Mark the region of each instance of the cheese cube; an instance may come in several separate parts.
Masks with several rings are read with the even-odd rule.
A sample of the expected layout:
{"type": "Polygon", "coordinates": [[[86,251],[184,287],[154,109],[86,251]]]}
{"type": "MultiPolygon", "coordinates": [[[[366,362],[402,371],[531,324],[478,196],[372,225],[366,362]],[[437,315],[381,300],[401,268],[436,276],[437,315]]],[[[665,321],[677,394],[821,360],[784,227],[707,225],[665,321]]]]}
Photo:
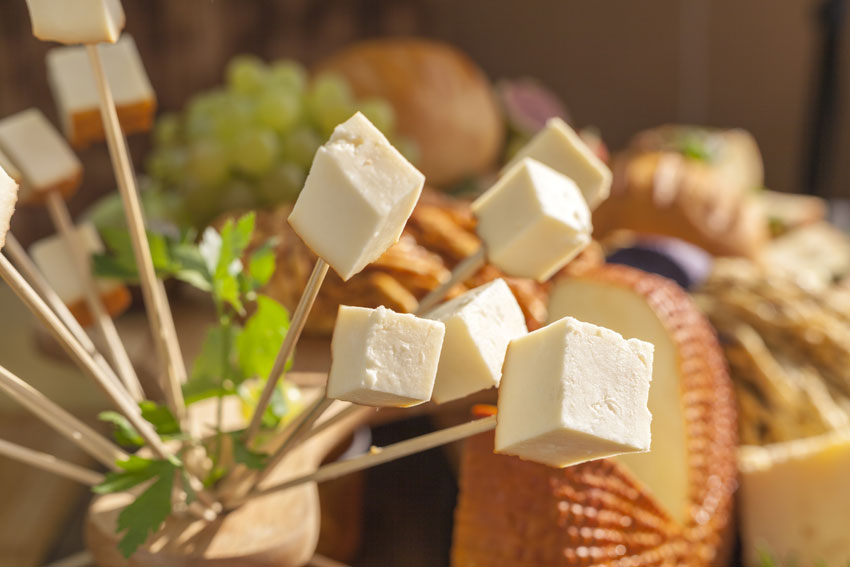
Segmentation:
{"type": "MultiPolygon", "coordinates": [[[[34,262],[59,297],[69,308],[84,327],[94,321],[88,311],[83,284],[80,279],[72,256],[63,238],[59,235],[52,235],[33,244],[29,251],[34,262]]],[[[111,279],[98,279],[96,282],[99,294],[109,314],[115,316],[127,308],[131,299],[125,286],[119,281],[111,279]]],[[[80,247],[90,255],[104,252],[104,246],[93,223],[82,223],[75,228],[75,235],[80,247]]]]}
{"type": "MultiPolygon", "coordinates": [[[[100,112],[100,100],[95,80],[85,46],[55,47],[48,52],[46,59],[49,83],[60,114],[64,133],[74,147],[84,147],[105,137],[100,112]]],[[[134,41],[127,33],[113,45],[106,45],[100,49],[105,73],[113,95],[122,129],[126,134],[147,131],[152,125],[156,107],[155,95],[134,41]]]]}
{"type": "Polygon", "coordinates": [[[517,153],[505,168],[505,172],[524,158],[530,157],[552,168],[571,179],[577,184],[590,208],[594,209],[608,197],[612,181],[612,174],[608,167],[599,159],[581,139],[578,134],[561,119],[556,117],[548,120],[546,126],[539,132],[521,149],[517,153]]]}
{"type": "Polygon", "coordinates": [[[474,392],[499,385],[507,346],[511,340],[528,333],[522,311],[511,290],[503,279],[497,279],[455,298],[430,312],[426,317],[445,323],[446,329],[432,399],[438,404],[464,397],[474,392]]]}
{"type": "Polygon", "coordinates": [[[647,407],[652,370],[653,345],[636,339],[627,340],[613,331],[566,317],[512,341],[508,347],[499,394],[498,417],[495,439],[496,451],[556,467],[563,467],[624,453],[649,451],[651,437],[650,430],[651,415],[647,407]]]}
{"type": "Polygon", "coordinates": [[[0,148],[19,171],[23,180],[20,198],[22,204],[41,202],[48,191],[59,191],[67,197],[71,195],[79,186],[82,180],[82,164],[58,131],[49,122],[39,110],[32,108],[0,120],[0,148]]]}
{"type": "Polygon", "coordinates": [[[125,15],[120,0],[27,0],[32,26],[33,33],[38,39],[68,44],[94,44],[102,42],[113,43],[117,41],[125,24],[125,15]]]}
{"type": "Polygon", "coordinates": [[[590,211],[574,182],[550,168],[532,159],[524,159],[502,176],[498,182],[472,204],[472,209],[478,220],[477,232],[486,245],[488,261],[510,275],[545,281],[584,249],[591,240],[592,229],[590,211]]]}
{"type": "Polygon", "coordinates": [[[360,112],[336,127],[329,141],[318,150],[303,189],[289,218],[289,222],[305,243],[346,281],[384,253],[399,237],[421,193],[425,177],[406,160],[360,112]]]}
{"type": "Polygon", "coordinates": [[[332,338],[332,362],[327,385],[327,397],[365,405],[407,407],[427,402],[431,397],[446,326],[441,322],[419,318],[409,314],[399,314],[382,307],[375,309],[341,306],[332,338]]]}
{"type": "Polygon", "coordinates": [[[7,174],[3,167],[0,167],[0,249],[4,248],[7,233],[9,232],[11,218],[14,213],[18,190],[18,185],[14,179],[7,174]]]}

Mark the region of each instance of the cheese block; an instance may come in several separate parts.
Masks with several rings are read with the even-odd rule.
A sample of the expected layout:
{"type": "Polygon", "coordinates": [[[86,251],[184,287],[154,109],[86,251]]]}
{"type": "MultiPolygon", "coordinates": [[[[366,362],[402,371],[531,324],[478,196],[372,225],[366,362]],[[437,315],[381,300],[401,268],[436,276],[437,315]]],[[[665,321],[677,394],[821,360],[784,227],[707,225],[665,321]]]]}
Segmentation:
{"type": "Polygon", "coordinates": [[[407,407],[424,403],[431,398],[446,326],[441,322],[421,318],[408,314],[399,314],[383,307],[375,309],[346,306],[340,306],[331,346],[332,362],[327,385],[327,397],[375,407],[407,407]]]}
{"type": "Polygon", "coordinates": [[[456,517],[453,556],[453,565],[548,566],[604,565],[618,558],[618,565],[684,565],[698,567],[728,564],[733,497],[737,476],[735,448],[737,427],[733,394],[723,357],[713,330],[688,295],[669,280],[628,267],[605,265],[555,283],[550,306],[550,319],[568,315],[615,331],[627,338],[637,338],[655,345],[653,378],[648,403],[652,416],[652,447],[648,453],[626,455],[583,464],[560,471],[490,453],[493,447],[491,439],[477,439],[467,448],[456,517]]]}
{"type": "Polygon", "coordinates": [[[23,181],[20,202],[24,204],[42,203],[48,191],[58,191],[68,198],[77,190],[82,180],[82,164],[61,135],[38,109],[32,108],[0,120],[0,149],[19,172],[23,181]]]}
{"type": "Polygon", "coordinates": [[[626,339],[614,332],[567,316],[542,328],[515,339],[508,346],[498,401],[498,424],[495,431],[495,448],[497,452],[561,468],[618,454],[649,451],[650,446],[650,422],[652,417],[646,407],[652,376],[653,346],[637,339],[626,339]]]}
{"type": "MultiPolygon", "coordinates": [[[[91,325],[94,320],[87,306],[83,284],[76,276],[77,272],[71,255],[64,240],[57,234],[34,243],[29,250],[32,259],[53,289],[83,327],[91,325]]],[[[115,317],[126,311],[130,304],[131,297],[127,288],[119,280],[99,279],[96,283],[103,304],[110,316],[115,317]]],[[[94,225],[89,222],[76,226],[75,234],[81,248],[90,254],[103,253],[104,246],[94,225]]]]}
{"type": "Polygon", "coordinates": [[[104,42],[113,43],[117,41],[125,24],[125,15],[120,0],[27,0],[34,36],[45,41],[54,41],[66,44],[94,44],[104,42]]]}
{"type": "Polygon", "coordinates": [[[510,341],[528,332],[521,308],[504,279],[499,278],[469,291],[449,301],[427,314],[427,318],[443,322],[446,326],[444,343],[441,352],[432,399],[438,404],[464,397],[475,392],[499,385],[507,346],[510,341]]]}
{"type": "Polygon", "coordinates": [[[335,270],[343,280],[347,280],[378,258],[392,245],[397,242],[424,186],[424,176],[403,157],[365,116],[358,112],[350,119],[336,127],[328,142],[318,149],[304,186],[289,217],[289,223],[309,247],[335,270]]]}
{"type": "Polygon", "coordinates": [[[762,565],[761,556],[766,553],[779,565],[805,565],[844,566],[850,564],[850,488],[847,481],[850,468],[850,431],[842,430],[819,436],[766,446],[744,446],[739,451],[739,465],[741,473],[740,502],[740,517],[745,564],[754,567],[762,565]]]}
{"type": "Polygon", "coordinates": [[[574,181],[530,157],[520,161],[510,169],[487,191],[471,205],[478,222],[476,229],[484,244],[489,262],[510,275],[529,278],[542,282],[548,279],[582,251],[590,243],[592,230],[589,211],[574,181]]]}
{"type": "Polygon", "coordinates": [[[18,188],[17,182],[0,166],[0,250],[5,246],[6,236],[10,227],[10,221],[15,209],[15,205],[17,200],[18,188]]]}
{"type": "Polygon", "coordinates": [[[580,190],[591,210],[595,208],[608,197],[612,181],[612,173],[608,168],[581,139],[579,135],[560,118],[555,117],[548,120],[545,127],[541,130],[523,147],[515,155],[503,171],[507,171],[524,158],[532,158],[548,166],[573,180],[580,190]]]}
{"type": "MultiPolygon", "coordinates": [[[[82,148],[105,138],[100,111],[100,100],[95,80],[85,47],[71,46],[54,48],[47,52],[46,60],[49,84],[59,112],[64,133],[74,147],[82,148]]],[[[125,134],[148,131],[152,126],[156,107],[156,98],[135,43],[130,35],[125,34],[114,44],[101,47],[101,57],[105,73],[112,92],[121,126],[125,134]]]]}

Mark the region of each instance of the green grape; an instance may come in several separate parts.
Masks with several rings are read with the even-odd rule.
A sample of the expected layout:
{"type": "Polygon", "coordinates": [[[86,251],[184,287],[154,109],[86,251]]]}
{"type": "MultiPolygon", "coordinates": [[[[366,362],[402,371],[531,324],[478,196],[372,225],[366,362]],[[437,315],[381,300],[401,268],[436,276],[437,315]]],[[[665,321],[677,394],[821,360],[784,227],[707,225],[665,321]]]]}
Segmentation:
{"type": "Polygon", "coordinates": [[[222,145],[213,140],[202,140],[194,142],[189,148],[187,167],[187,171],[203,185],[210,186],[220,183],[227,179],[229,171],[227,152],[222,145]]]}
{"type": "Polygon", "coordinates": [[[216,106],[212,117],[213,123],[213,132],[216,138],[224,145],[232,145],[240,134],[251,125],[252,117],[256,111],[254,102],[247,96],[229,94],[220,100],[216,106]]]}
{"type": "Polygon", "coordinates": [[[233,91],[244,94],[250,94],[255,93],[261,90],[266,79],[266,75],[267,71],[264,62],[259,58],[253,55],[239,55],[230,60],[227,66],[226,73],[227,84],[233,91]]]}
{"type": "Polygon", "coordinates": [[[337,125],[346,120],[354,113],[355,107],[353,96],[347,82],[340,75],[333,73],[324,73],[315,78],[307,95],[307,105],[311,118],[324,134],[329,135],[337,125]]]}
{"type": "Polygon", "coordinates": [[[304,91],[307,80],[307,73],[303,66],[296,61],[284,59],[276,61],[271,65],[267,74],[267,81],[271,85],[282,87],[295,93],[300,93],[304,91]]]}
{"type": "Polygon", "coordinates": [[[223,211],[246,210],[256,208],[257,203],[252,184],[244,180],[236,179],[227,184],[223,194],[217,203],[219,211],[223,211]]]}
{"type": "Polygon", "coordinates": [[[173,146],[179,144],[180,140],[180,120],[178,115],[170,113],[166,113],[159,117],[154,128],[154,139],[157,145],[162,146],[173,146]]]}
{"type": "Polygon", "coordinates": [[[181,180],[184,174],[187,160],[187,154],[185,149],[180,147],[170,148],[158,148],[149,158],[147,162],[147,171],[153,178],[165,184],[177,183],[181,180]]]}
{"type": "Polygon", "coordinates": [[[232,149],[232,157],[234,165],[240,170],[248,174],[258,176],[266,172],[272,165],[278,156],[279,150],[279,142],[275,133],[267,129],[252,129],[244,131],[238,136],[232,149]]]}
{"type": "Polygon", "coordinates": [[[302,167],[306,170],[310,168],[315,154],[322,143],[321,137],[312,129],[304,125],[293,130],[282,140],[281,147],[281,154],[284,159],[302,167]]]}
{"type": "Polygon", "coordinates": [[[267,204],[276,204],[295,201],[303,186],[307,174],[303,167],[291,162],[283,162],[275,167],[263,177],[258,186],[260,195],[267,204]]]}
{"type": "Polygon", "coordinates": [[[358,102],[359,109],[373,124],[377,128],[388,137],[393,134],[395,127],[395,112],[393,108],[389,103],[382,99],[376,98],[368,98],[358,102]]]}
{"type": "Polygon", "coordinates": [[[301,98],[298,94],[279,87],[278,88],[268,89],[258,99],[255,109],[255,120],[258,125],[269,127],[280,133],[284,134],[293,128],[299,121],[301,110],[301,98]]]}

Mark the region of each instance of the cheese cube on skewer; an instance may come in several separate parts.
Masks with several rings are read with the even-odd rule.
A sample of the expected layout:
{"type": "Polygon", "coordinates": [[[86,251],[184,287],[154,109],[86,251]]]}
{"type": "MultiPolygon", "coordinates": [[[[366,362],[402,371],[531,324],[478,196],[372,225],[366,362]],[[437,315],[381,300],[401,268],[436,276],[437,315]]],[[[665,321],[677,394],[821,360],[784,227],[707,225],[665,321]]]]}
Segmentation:
{"type": "MultiPolygon", "coordinates": [[[[74,147],[84,147],[93,142],[102,140],[105,136],[100,113],[100,100],[93,72],[84,46],[56,47],[48,51],[46,59],[49,83],[60,114],[65,135],[74,147]]],[[[105,73],[114,98],[122,130],[127,134],[146,131],[152,126],[156,105],[155,95],[134,41],[129,35],[125,34],[116,44],[102,47],[100,51],[105,73]]]]}
{"type": "Polygon", "coordinates": [[[376,259],[397,241],[421,193],[425,177],[404,158],[360,112],[336,127],[329,141],[318,150],[303,189],[288,220],[295,231],[312,250],[323,259],[346,281],[376,259]]]}
{"type": "Polygon", "coordinates": [[[488,260],[497,267],[512,275],[531,278],[543,282],[584,249],[591,240],[592,229],[590,212],[575,183],[552,169],[532,159],[524,159],[503,175],[498,182],[472,204],[472,209],[478,221],[477,232],[486,247],[488,260]]]}
{"type": "Polygon", "coordinates": [[[18,183],[11,177],[7,173],[1,166],[0,168],[0,249],[4,248],[7,233],[10,227],[10,221],[15,209],[18,191],[18,183]]]}
{"type": "Polygon", "coordinates": [[[428,314],[427,318],[445,322],[446,330],[432,398],[436,403],[442,403],[463,397],[478,391],[499,385],[506,349],[511,340],[527,333],[524,316],[512,292],[503,279],[497,279],[451,300],[428,314]]]}
{"type": "Polygon", "coordinates": [[[94,44],[104,42],[113,43],[117,41],[125,24],[125,15],[120,0],[27,0],[34,37],[46,41],[54,41],[66,44],[94,44]]]}
{"type": "MultiPolygon", "coordinates": [[[[87,305],[83,284],[78,277],[74,262],[65,242],[59,235],[54,235],[34,243],[30,248],[30,253],[33,260],[60,298],[83,326],[91,325],[94,321],[87,305]]],[[[117,316],[129,307],[131,298],[128,290],[120,281],[109,279],[99,279],[96,283],[101,300],[110,316],[117,316]]],[[[90,223],[84,223],[76,226],[75,233],[81,249],[90,254],[104,252],[104,246],[94,225],[90,223]]]]}
{"type": "Polygon", "coordinates": [[[548,166],[571,179],[577,184],[590,208],[594,209],[608,197],[612,181],[612,174],[608,167],[603,163],[581,139],[578,134],[561,119],[556,117],[548,120],[546,126],[539,132],[521,149],[517,153],[503,171],[507,171],[524,158],[532,158],[548,166]]]}
{"type": "Polygon", "coordinates": [[[558,467],[563,467],[624,453],[649,451],[651,436],[650,429],[651,415],[647,407],[650,382],[652,377],[653,345],[636,339],[627,340],[613,331],[567,317],[512,341],[508,347],[499,394],[495,443],[497,452],[558,467]]]}
{"type": "Polygon", "coordinates": [[[409,314],[399,314],[382,307],[373,309],[341,305],[332,339],[332,363],[328,378],[327,393],[328,398],[344,400],[363,405],[407,407],[423,403],[431,398],[446,326],[441,322],[419,318],[409,314]]]}
{"type": "Polygon", "coordinates": [[[22,204],[38,203],[44,199],[46,192],[59,191],[66,197],[70,196],[79,186],[82,180],[82,165],[77,157],[60,134],[38,109],[29,109],[0,120],[0,149],[19,171],[23,181],[20,199],[22,204]]]}

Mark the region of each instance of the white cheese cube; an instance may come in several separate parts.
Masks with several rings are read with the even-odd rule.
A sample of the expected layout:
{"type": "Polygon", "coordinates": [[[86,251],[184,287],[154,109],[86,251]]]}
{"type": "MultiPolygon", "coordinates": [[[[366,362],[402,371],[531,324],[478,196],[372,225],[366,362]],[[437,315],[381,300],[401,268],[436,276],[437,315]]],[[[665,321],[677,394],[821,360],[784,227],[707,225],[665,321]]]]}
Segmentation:
{"type": "Polygon", "coordinates": [[[10,221],[15,209],[15,205],[17,200],[18,186],[17,182],[7,174],[3,167],[0,167],[0,249],[4,248],[7,233],[10,227],[10,221]]]}
{"type": "Polygon", "coordinates": [[[346,281],[384,253],[399,237],[421,193],[425,177],[404,158],[360,112],[336,127],[329,141],[317,151],[311,169],[289,219],[290,224],[309,247],[322,258],[346,281]]]}
{"type": "MultiPolygon", "coordinates": [[[[84,46],[55,47],[48,52],[46,59],[49,83],[59,111],[65,135],[75,147],[82,147],[104,138],[104,134],[100,112],[100,100],[93,72],[84,46]]],[[[113,45],[105,45],[100,49],[105,73],[113,95],[122,129],[127,134],[144,131],[151,127],[156,107],[155,95],[135,43],[131,36],[125,34],[113,45]]]]}
{"type": "Polygon", "coordinates": [[[507,346],[511,340],[528,333],[522,311],[509,287],[503,279],[497,279],[455,298],[430,312],[426,317],[445,323],[446,329],[432,399],[438,404],[464,397],[474,392],[499,385],[507,346]]]}
{"type": "Polygon", "coordinates": [[[532,159],[523,159],[502,176],[497,183],[471,205],[478,222],[476,230],[486,246],[488,260],[497,267],[511,275],[545,281],[583,250],[591,240],[592,225],[590,211],[573,181],[550,168],[532,159]]]}
{"type": "Polygon", "coordinates": [[[409,314],[399,314],[382,307],[375,309],[341,306],[332,338],[332,362],[327,385],[327,397],[365,405],[407,407],[427,402],[431,397],[446,326],[441,322],[419,318],[409,314]]]}
{"type": "Polygon", "coordinates": [[[78,188],[82,179],[82,164],[60,134],[38,109],[29,109],[0,120],[0,148],[19,171],[23,180],[21,198],[21,203],[30,203],[42,199],[45,192],[55,190],[68,196],[78,188]]]}
{"type": "Polygon", "coordinates": [[[525,157],[529,157],[541,162],[573,180],[577,184],[590,208],[594,209],[609,196],[612,179],[612,174],[610,170],[581,139],[578,134],[561,119],[556,117],[548,120],[546,126],[539,132],[521,149],[517,153],[505,168],[505,172],[525,157]]]}
{"type": "Polygon", "coordinates": [[[125,15],[120,0],[27,0],[32,26],[33,33],[38,39],[68,44],[94,44],[104,42],[113,43],[117,41],[125,24],[125,15]]]}
{"type": "Polygon", "coordinates": [[[495,443],[496,451],[556,467],[563,467],[624,453],[649,451],[651,436],[650,430],[651,416],[647,406],[652,371],[653,345],[636,339],[627,340],[613,331],[567,317],[512,341],[508,347],[499,394],[495,443]]]}

